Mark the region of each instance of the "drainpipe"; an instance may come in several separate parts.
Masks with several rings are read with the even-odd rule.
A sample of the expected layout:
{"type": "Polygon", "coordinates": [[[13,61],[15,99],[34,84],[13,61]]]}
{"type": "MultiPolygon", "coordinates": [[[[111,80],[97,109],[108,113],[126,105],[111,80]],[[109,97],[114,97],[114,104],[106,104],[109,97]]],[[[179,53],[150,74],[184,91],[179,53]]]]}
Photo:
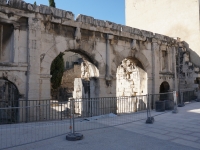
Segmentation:
{"type": "MultiPolygon", "coordinates": [[[[29,90],[29,83],[30,69],[30,56],[29,58],[30,54],[30,47],[29,42],[30,44],[29,35],[29,31],[30,33],[29,26],[28,24],[27,29],[27,44],[28,42],[27,47],[27,61],[28,67],[27,65],[26,80],[26,122],[28,122],[28,104],[29,94],[28,96],[29,90]]],[[[29,21],[28,22],[29,24],[29,21]]]]}
{"type": "Polygon", "coordinates": [[[110,81],[111,79],[111,60],[110,47],[109,40],[113,39],[113,35],[109,34],[107,34],[106,41],[106,81],[110,81]]]}

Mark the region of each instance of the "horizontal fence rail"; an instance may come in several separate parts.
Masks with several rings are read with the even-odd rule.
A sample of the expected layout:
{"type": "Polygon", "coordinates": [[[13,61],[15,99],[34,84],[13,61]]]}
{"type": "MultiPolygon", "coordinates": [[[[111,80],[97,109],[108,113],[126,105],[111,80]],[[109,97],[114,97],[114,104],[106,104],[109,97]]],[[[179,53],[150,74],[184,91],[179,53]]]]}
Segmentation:
{"type": "Polygon", "coordinates": [[[149,98],[151,109],[157,112],[162,112],[170,110],[173,110],[174,108],[175,103],[174,100],[173,92],[169,92],[167,93],[151,94],[150,93],[149,98]]]}
{"type": "Polygon", "coordinates": [[[72,133],[109,127],[121,125],[137,121],[149,119],[151,124],[152,119],[158,115],[171,111],[174,111],[177,107],[178,102],[189,102],[194,98],[194,91],[184,91],[182,95],[181,101],[179,99],[178,95],[174,92],[155,94],[139,95],[135,96],[115,97],[87,98],[80,98],[74,99],[72,98],[68,101],[46,100],[27,100],[9,101],[5,99],[4,100],[0,99],[0,149],[7,148],[43,140],[68,133],[72,133]]]}
{"type": "Polygon", "coordinates": [[[74,107],[75,130],[78,131],[88,130],[102,128],[113,126],[114,126],[127,123],[140,120],[145,120],[147,117],[146,111],[147,109],[147,95],[140,95],[142,96],[126,97],[113,97],[101,98],[79,99],[72,99],[72,103],[73,103],[72,107],[74,107]]]}
{"type": "Polygon", "coordinates": [[[69,113],[70,108],[70,104],[68,101],[64,102],[60,102],[55,100],[31,100],[27,101],[23,100],[16,101],[0,100],[0,149],[12,147],[25,144],[39,141],[65,134],[71,130],[69,129],[70,123],[70,111],[69,113]]]}
{"type": "Polygon", "coordinates": [[[54,100],[27,100],[29,101],[22,100],[9,102],[5,100],[1,100],[0,103],[0,124],[6,124],[31,122],[44,121],[50,121],[61,120],[66,119],[70,117],[70,110],[69,112],[70,107],[70,103],[67,101],[61,102],[54,100]]]}

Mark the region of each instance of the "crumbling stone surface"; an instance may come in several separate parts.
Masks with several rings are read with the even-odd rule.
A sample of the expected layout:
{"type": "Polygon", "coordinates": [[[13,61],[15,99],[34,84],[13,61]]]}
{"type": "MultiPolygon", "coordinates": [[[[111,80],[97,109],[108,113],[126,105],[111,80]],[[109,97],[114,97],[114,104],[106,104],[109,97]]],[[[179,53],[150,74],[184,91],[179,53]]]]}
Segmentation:
{"type": "MultiPolygon", "coordinates": [[[[164,80],[169,83],[171,90],[176,90],[174,85],[176,79],[175,75],[177,71],[176,66],[177,52],[179,49],[184,57],[182,71],[181,73],[187,83],[187,87],[183,84],[180,86],[189,89],[197,88],[198,84],[194,84],[194,80],[199,76],[199,67],[194,65],[191,61],[188,53],[189,45],[179,39],[175,39],[167,36],[114,23],[109,21],[99,20],[89,16],[83,15],[79,15],[74,21],[74,14],[71,12],[43,5],[38,6],[19,0],[11,0],[7,2],[2,0],[0,2],[0,12],[1,16],[0,31],[4,31],[2,35],[2,48],[0,51],[0,77],[5,77],[17,85],[21,94],[24,95],[28,94],[30,99],[50,99],[50,91],[51,87],[50,78],[50,67],[52,62],[57,55],[64,52],[69,51],[80,54],[88,63],[81,66],[81,73],[78,71],[74,71],[80,75],[76,77],[95,82],[93,88],[93,96],[106,97],[114,97],[118,94],[123,93],[128,91],[119,88],[118,93],[115,88],[121,85],[115,85],[126,81],[132,95],[135,93],[133,88],[140,94],[145,94],[154,92],[159,94],[159,87],[164,80]],[[118,72],[119,67],[128,57],[138,66],[130,65],[134,68],[138,68],[136,81],[131,72],[126,66],[121,67],[122,72],[118,72]],[[124,78],[122,74],[124,69],[132,77],[124,78]],[[133,86],[138,86],[137,88],[133,86]]],[[[70,77],[71,80],[75,79],[70,77]]]]}

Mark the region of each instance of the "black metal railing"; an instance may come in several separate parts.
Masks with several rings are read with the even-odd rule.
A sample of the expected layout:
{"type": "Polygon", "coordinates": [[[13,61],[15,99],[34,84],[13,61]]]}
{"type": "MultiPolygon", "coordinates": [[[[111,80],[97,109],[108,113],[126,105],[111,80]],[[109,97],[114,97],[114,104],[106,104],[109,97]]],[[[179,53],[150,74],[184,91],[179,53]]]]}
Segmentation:
{"type": "Polygon", "coordinates": [[[69,110],[69,102],[67,101],[60,101],[62,102],[55,100],[27,100],[29,101],[24,100],[12,101],[12,103],[4,100],[1,100],[0,103],[0,124],[6,124],[19,123],[23,123],[43,121],[52,121],[66,119],[70,117],[69,110]],[[13,103],[18,105],[10,105],[13,104],[13,103]]]}

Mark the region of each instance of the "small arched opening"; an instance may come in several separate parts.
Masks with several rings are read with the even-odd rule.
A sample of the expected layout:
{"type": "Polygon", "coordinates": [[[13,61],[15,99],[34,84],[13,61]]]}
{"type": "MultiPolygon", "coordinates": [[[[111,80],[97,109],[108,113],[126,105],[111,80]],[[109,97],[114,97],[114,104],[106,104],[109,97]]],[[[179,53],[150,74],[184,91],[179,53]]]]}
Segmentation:
{"type": "Polygon", "coordinates": [[[163,93],[160,95],[160,99],[161,101],[169,99],[168,98],[168,94],[167,93],[169,92],[170,88],[170,86],[168,82],[165,81],[161,83],[160,88],[160,93],[163,93]],[[167,94],[162,94],[165,93],[167,94]]]}

